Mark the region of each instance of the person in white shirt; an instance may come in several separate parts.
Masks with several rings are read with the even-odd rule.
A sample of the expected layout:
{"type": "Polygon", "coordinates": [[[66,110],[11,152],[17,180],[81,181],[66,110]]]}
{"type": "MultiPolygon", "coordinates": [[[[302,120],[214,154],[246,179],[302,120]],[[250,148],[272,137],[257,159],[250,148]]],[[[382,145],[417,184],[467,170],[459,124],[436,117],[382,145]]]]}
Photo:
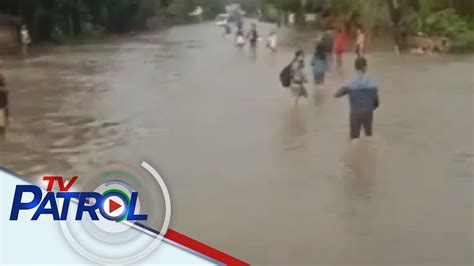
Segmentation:
{"type": "Polygon", "coordinates": [[[28,45],[31,43],[31,39],[28,31],[26,25],[22,25],[21,28],[20,32],[21,36],[22,48],[22,54],[25,59],[27,56],[28,45]]]}
{"type": "Polygon", "coordinates": [[[308,93],[304,85],[308,82],[305,72],[305,64],[304,66],[305,58],[305,54],[303,50],[299,50],[295,52],[295,56],[291,63],[292,73],[290,84],[291,91],[294,97],[294,102],[295,108],[298,104],[298,98],[302,97],[308,98],[308,93]]]}
{"type": "Polygon", "coordinates": [[[272,30],[267,40],[267,46],[272,52],[276,52],[277,50],[277,35],[275,31],[273,30],[272,30]]]}
{"type": "Polygon", "coordinates": [[[236,46],[240,48],[241,48],[246,44],[246,40],[242,30],[238,30],[237,33],[236,42],[236,46]]]}
{"type": "Polygon", "coordinates": [[[357,56],[359,57],[363,57],[365,52],[366,38],[365,33],[361,25],[360,24],[357,28],[356,43],[356,49],[355,51],[357,56]]]}

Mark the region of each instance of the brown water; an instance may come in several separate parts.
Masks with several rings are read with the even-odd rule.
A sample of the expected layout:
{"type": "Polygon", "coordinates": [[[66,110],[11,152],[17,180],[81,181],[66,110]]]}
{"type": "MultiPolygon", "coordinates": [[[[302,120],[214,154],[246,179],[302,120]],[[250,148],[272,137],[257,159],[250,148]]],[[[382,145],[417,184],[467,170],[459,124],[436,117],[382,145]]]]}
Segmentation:
{"type": "MultiPolygon", "coordinates": [[[[375,135],[370,143],[363,141],[355,145],[348,143],[348,108],[346,99],[333,99],[331,95],[351,75],[352,55],[346,56],[344,74],[329,73],[325,88],[310,89],[310,97],[294,108],[289,92],[278,85],[278,72],[288,62],[297,43],[304,41],[303,47],[312,47],[313,36],[286,32],[279,53],[273,55],[261,45],[256,59],[233,47],[231,39],[221,37],[221,30],[210,23],[172,28],[167,31],[140,35],[100,44],[51,48],[23,62],[7,60],[4,64],[11,96],[12,122],[7,135],[0,139],[0,164],[32,177],[47,173],[86,176],[114,159],[137,165],[144,158],[160,170],[170,190],[173,208],[171,227],[190,236],[254,264],[369,265],[473,265],[473,86],[474,56],[398,56],[381,52],[369,54],[370,72],[380,83],[381,106],[376,114],[375,135]]],[[[268,25],[260,25],[266,35],[268,25]]]]}

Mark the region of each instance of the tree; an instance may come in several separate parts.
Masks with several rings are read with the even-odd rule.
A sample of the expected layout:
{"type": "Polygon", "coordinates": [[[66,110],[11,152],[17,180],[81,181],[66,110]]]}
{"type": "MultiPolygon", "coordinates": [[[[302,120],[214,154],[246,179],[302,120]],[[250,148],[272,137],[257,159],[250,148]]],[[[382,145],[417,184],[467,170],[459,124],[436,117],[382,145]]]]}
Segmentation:
{"type": "Polygon", "coordinates": [[[166,8],[171,0],[2,0],[0,3],[0,13],[4,13],[19,17],[29,28],[33,38],[37,40],[50,40],[63,35],[68,35],[72,36],[81,34],[83,31],[83,25],[85,22],[103,26],[110,31],[122,32],[137,27],[143,27],[146,23],[147,18],[156,15],[165,6],[166,8]]]}
{"type": "Polygon", "coordinates": [[[301,5],[301,1],[299,0],[268,0],[268,3],[272,4],[274,7],[280,10],[288,12],[296,12],[300,9],[301,5]]]}

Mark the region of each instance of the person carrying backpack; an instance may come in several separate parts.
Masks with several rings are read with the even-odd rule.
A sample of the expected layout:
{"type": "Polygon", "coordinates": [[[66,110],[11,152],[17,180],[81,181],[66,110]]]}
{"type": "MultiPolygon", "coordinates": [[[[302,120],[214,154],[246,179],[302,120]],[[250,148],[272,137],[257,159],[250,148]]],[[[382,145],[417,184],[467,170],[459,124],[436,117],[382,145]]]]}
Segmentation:
{"type": "Polygon", "coordinates": [[[290,86],[293,94],[295,98],[295,106],[297,106],[299,97],[303,97],[307,98],[308,94],[304,84],[308,82],[304,69],[305,54],[303,50],[299,50],[295,53],[295,57],[292,64],[293,75],[291,81],[290,86]]]}
{"type": "Polygon", "coordinates": [[[308,82],[307,78],[304,72],[304,61],[305,55],[303,50],[297,50],[293,59],[286,67],[284,67],[280,74],[280,81],[283,87],[290,88],[292,93],[295,98],[295,106],[297,106],[299,97],[307,97],[307,91],[303,85],[308,82]]]}

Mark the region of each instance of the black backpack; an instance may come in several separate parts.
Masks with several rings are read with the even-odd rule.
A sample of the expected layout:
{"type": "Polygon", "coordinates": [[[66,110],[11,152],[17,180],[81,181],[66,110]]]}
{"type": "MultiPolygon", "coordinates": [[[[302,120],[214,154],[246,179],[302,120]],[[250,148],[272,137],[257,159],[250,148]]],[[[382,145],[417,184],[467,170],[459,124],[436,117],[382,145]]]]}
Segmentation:
{"type": "Polygon", "coordinates": [[[293,78],[293,72],[292,65],[290,62],[290,64],[284,67],[280,73],[279,77],[280,79],[280,81],[283,87],[289,87],[291,83],[291,79],[293,78]]]}

